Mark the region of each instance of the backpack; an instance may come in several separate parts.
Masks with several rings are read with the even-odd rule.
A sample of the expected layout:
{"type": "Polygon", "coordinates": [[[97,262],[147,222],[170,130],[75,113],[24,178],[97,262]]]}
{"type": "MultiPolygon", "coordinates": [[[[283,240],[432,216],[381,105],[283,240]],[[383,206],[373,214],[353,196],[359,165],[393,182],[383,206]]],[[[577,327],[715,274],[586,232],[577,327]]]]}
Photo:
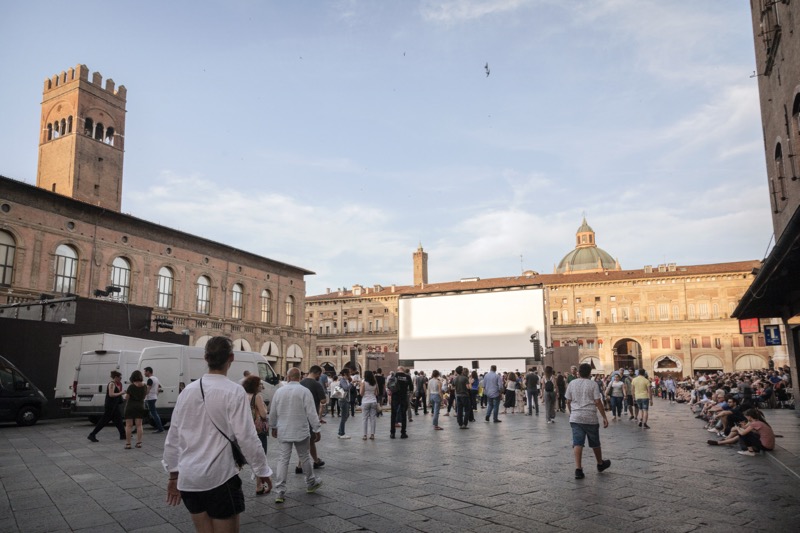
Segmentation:
{"type": "Polygon", "coordinates": [[[552,379],[547,379],[545,383],[544,388],[545,392],[554,392],[554,383],[553,385],[552,379]]]}
{"type": "Polygon", "coordinates": [[[398,388],[397,383],[397,379],[395,375],[393,375],[388,378],[387,383],[387,387],[392,393],[397,392],[398,388]]]}

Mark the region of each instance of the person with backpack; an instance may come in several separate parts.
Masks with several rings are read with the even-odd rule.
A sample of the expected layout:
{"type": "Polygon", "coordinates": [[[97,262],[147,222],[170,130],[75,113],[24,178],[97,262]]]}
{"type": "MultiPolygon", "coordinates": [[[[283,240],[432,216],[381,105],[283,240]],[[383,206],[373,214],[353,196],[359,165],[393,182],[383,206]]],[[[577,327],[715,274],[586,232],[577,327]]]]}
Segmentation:
{"type": "Polygon", "coordinates": [[[545,412],[546,413],[547,423],[555,423],[556,403],[556,385],[552,366],[546,366],[544,373],[544,384],[542,388],[542,392],[540,398],[544,400],[545,412]]]}
{"type": "Polygon", "coordinates": [[[394,375],[387,380],[387,387],[391,392],[392,400],[391,423],[390,438],[394,439],[396,434],[396,424],[400,424],[401,428],[401,439],[408,438],[406,414],[408,407],[409,396],[413,389],[412,380],[403,367],[400,365],[394,375]]]}
{"type": "Polygon", "coordinates": [[[535,410],[537,417],[539,414],[538,396],[539,392],[538,390],[539,384],[539,377],[536,373],[536,368],[532,366],[527,374],[526,373],[525,379],[527,402],[527,406],[528,410],[527,415],[532,416],[533,409],[535,405],[535,410]]]}

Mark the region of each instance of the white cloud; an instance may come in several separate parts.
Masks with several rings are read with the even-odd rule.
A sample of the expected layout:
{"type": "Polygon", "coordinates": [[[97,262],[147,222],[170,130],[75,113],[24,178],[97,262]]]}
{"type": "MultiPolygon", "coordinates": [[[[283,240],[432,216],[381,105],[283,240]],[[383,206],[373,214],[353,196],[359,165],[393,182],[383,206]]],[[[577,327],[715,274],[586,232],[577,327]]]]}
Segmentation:
{"type": "Polygon", "coordinates": [[[522,6],[531,4],[531,0],[425,0],[420,9],[423,20],[448,25],[478,19],[488,15],[499,13],[504,13],[516,10],[522,6]]]}

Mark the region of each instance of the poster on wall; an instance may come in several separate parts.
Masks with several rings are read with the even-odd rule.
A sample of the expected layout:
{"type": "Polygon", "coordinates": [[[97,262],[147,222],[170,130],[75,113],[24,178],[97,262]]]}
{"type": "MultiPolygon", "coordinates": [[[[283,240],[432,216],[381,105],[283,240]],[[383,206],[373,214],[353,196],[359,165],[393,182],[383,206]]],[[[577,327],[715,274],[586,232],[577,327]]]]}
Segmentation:
{"type": "Polygon", "coordinates": [[[739,320],[740,334],[751,334],[760,332],[760,318],[752,318],[750,319],[743,319],[739,320]]]}
{"type": "Polygon", "coordinates": [[[765,325],[764,328],[765,344],[768,346],[779,346],[782,344],[781,339],[780,329],[778,325],[765,325]]]}

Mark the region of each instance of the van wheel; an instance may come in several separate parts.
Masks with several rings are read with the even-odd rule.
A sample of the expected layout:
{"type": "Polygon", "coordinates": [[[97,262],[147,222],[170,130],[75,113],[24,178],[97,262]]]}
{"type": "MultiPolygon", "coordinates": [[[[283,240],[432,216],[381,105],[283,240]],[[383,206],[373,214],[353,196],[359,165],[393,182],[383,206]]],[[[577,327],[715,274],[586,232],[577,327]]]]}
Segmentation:
{"type": "Polygon", "coordinates": [[[38,421],[39,417],[39,412],[34,407],[28,406],[24,406],[18,411],[16,421],[19,426],[29,426],[34,425],[38,421]]]}

